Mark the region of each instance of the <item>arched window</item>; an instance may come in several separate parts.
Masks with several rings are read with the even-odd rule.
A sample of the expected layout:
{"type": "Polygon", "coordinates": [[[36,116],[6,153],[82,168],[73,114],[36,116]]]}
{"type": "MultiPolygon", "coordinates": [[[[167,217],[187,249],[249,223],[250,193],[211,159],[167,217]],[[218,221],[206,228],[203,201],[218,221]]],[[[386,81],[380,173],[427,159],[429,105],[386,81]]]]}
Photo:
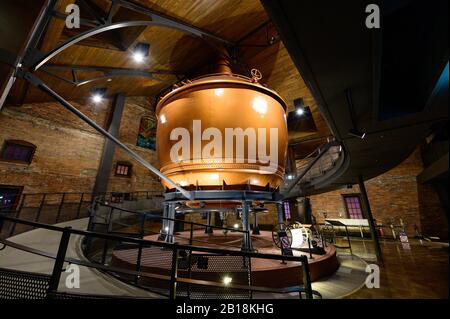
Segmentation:
{"type": "Polygon", "coordinates": [[[4,143],[1,151],[0,160],[19,163],[30,164],[32,160],[36,147],[34,144],[21,140],[6,140],[4,143]]]}

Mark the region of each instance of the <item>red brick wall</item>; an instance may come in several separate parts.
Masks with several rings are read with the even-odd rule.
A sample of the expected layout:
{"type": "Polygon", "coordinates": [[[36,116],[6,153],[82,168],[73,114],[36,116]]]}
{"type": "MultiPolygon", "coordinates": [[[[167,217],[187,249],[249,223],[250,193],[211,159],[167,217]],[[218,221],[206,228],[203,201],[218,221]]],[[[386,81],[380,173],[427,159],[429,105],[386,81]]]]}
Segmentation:
{"type": "Polygon", "coordinates": [[[420,217],[421,221],[422,231],[425,235],[433,236],[437,236],[443,239],[448,239],[448,222],[445,211],[442,206],[438,195],[434,188],[432,184],[419,184],[419,191],[420,217]]]}
{"type": "MultiPolygon", "coordinates": [[[[163,190],[161,184],[155,175],[136,161],[131,159],[130,156],[117,147],[114,158],[114,166],[110,176],[108,191],[132,191],[163,190]],[[132,173],[131,177],[123,177],[115,176],[115,164],[120,161],[132,163],[132,173]]],[[[156,151],[136,146],[136,143],[141,117],[146,116],[154,116],[149,100],[143,97],[130,97],[126,99],[126,105],[122,117],[119,133],[119,139],[153,165],[159,169],[156,151]]]]}
{"type": "MultiPolygon", "coordinates": [[[[0,184],[24,186],[24,193],[59,192],[87,192],[91,191],[97,171],[103,145],[103,138],[87,125],[61,106],[55,103],[42,103],[25,105],[18,107],[4,107],[0,113],[0,145],[3,146],[4,140],[13,139],[24,140],[37,146],[31,165],[19,164],[0,161],[0,184]]],[[[91,117],[100,124],[104,125],[107,115],[108,105],[96,106],[74,103],[75,106],[91,117]]]]}
{"type": "MultiPolygon", "coordinates": [[[[0,185],[24,186],[23,193],[74,192],[91,192],[94,184],[104,142],[104,138],[93,129],[57,103],[41,103],[37,104],[26,104],[19,107],[11,106],[5,106],[0,113],[0,148],[7,139],[25,140],[36,145],[36,151],[30,165],[0,161],[0,185]]],[[[157,166],[156,152],[135,146],[141,116],[151,114],[150,108],[145,98],[127,98],[124,110],[119,133],[119,138],[153,164],[157,166]]],[[[120,150],[116,150],[114,161],[130,161],[133,165],[133,173],[131,178],[118,177],[114,176],[114,166],[111,172],[109,190],[126,192],[144,190],[162,189],[159,182],[150,172],[134,161],[120,150]]],[[[79,109],[104,127],[109,116],[110,102],[106,101],[100,105],[95,105],[88,101],[84,103],[71,102],[79,109]]]]}

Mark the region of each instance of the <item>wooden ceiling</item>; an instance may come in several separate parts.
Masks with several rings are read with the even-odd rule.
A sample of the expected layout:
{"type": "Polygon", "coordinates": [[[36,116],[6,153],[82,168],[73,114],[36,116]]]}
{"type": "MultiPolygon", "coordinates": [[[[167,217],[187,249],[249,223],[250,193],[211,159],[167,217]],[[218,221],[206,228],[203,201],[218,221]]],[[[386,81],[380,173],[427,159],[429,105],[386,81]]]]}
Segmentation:
{"type": "MultiPolygon", "coordinates": [[[[47,63],[52,65],[124,68],[152,71],[170,71],[178,74],[157,74],[158,80],[141,77],[115,77],[96,81],[78,87],[48,74],[41,69],[37,73],[46,83],[68,100],[82,100],[87,98],[91,89],[95,87],[108,87],[108,96],[123,91],[129,96],[148,96],[153,98],[179,80],[181,75],[189,77],[204,69],[213,62],[217,54],[210,43],[174,29],[153,26],[113,30],[80,42],[66,49],[47,63]],[[132,49],[137,42],[150,43],[150,55],[143,64],[137,64],[130,58],[132,49]]],[[[303,98],[305,105],[310,108],[314,124],[288,134],[290,141],[298,144],[303,140],[316,140],[321,141],[330,134],[328,127],[318,110],[314,99],[305,84],[262,6],[258,0],[218,0],[214,1],[198,0],[135,0],[133,2],[188,24],[202,29],[239,45],[235,72],[243,73],[253,68],[259,69],[263,75],[263,83],[276,90],[288,103],[290,112],[294,110],[293,101],[298,98],[303,98]]],[[[63,17],[66,6],[76,0],[59,0],[56,9],[61,17],[54,16],[50,21],[39,47],[40,51],[45,52],[87,28],[76,29],[66,29],[63,17]]],[[[10,103],[15,104],[45,102],[51,100],[47,95],[21,81],[16,81],[9,98],[10,103]]],[[[137,12],[122,8],[113,16],[113,22],[148,19],[137,12]]],[[[83,0],[90,2],[98,14],[106,16],[111,4],[110,0],[83,0]]],[[[79,80],[88,79],[102,74],[94,71],[77,72],[79,80]]],[[[72,75],[70,70],[50,69],[54,75],[70,79],[72,75]]],[[[87,17],[80,1],[81,18],[87,17]]]]}

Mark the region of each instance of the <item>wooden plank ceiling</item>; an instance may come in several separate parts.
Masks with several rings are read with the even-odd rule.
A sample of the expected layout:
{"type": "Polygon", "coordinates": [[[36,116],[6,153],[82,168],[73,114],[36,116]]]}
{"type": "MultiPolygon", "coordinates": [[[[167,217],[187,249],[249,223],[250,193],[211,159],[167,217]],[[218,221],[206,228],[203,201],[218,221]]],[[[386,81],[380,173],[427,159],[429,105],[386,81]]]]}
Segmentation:
{"type": "MultiPolygon", "coordinates": [[[[288,103],[290,112],[294,110],[293,100],[303,98],[304,104],[310,108],[313,122],[297,126],[296,132],[289,132],[289,140],[299,146],[304,140],[320,144],[330,133],[327,125],[319,112],[315,101],[305,84],[262,6],[258,0],[218,0],[214,1],[198,0],[135,0],[133,2],[214,34],[225,39],[239,44],[238,59],[235,72],[243,73],[253,68],[259,69],[263,75],[263,83],[276,90],[288,103]]],[[[210,66],[217,54],[211,45],[202,39],[193,37],[174,29],[154,26],[121,29],[107,32],[69,47],[47,63],[52,65],[127,68],[151,71],[170,71],[189,77],[210,66]],[[137,64],[130,58],[131,52],[137,42],[150,43],[150,56],[141,64],[137,64]]],[[[56,91],[69,100],[82,100],[88,98],[90,90],[95,87],[107,87],[109,96],[122,91],[129,96],[145,96],[154,97],[180,79],[174,74],[160,74],[156,76],[163,81],[140,77],[116,77],[97,81],[78,87],[51,76],[42,71],[37,71],[38,75],[56,91]]],[[[64,20],[55,16],[51,20],[38,49],[45,53],[67,39],[86,29],[86,27],[77,30],[65,28],[64,20]]],[[[10,95],[10,104],[33,103],[51,101],[47,95],[27,85],[21,81],[17,81],[10,95]]],[[[113,22],[132,20],[149,20],[146,16],[134,11],[122,8],[114,14],[113,22]]],[[[106,16],[111,4],[110,0],[83,0],[90,3],[98,14],[106,16]]],[[[65,15],[65,7],[76,0],[59,0],[56,9],[60,15],[65,15]]],[[[80,81],[102,73],[89,71],[77,72],[80,81]]],[[[69,79],[73,76],[69,70],[60,70],[52,69],[52,73],[69,79]]],[[[92,19],[85,11],[80,1],[81,18],[92,19]]],[[[303,152],[298,152],[298,158],[304,156],[303,152]]]]}

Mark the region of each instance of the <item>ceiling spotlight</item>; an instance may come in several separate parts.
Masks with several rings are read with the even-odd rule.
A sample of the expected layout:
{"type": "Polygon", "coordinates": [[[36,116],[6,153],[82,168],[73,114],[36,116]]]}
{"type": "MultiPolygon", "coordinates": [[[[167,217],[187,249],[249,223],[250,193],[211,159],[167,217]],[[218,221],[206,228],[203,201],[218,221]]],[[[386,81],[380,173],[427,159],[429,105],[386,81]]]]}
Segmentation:
{"type": "Polygon", "coordinates": [[[349,130],[348,134],[355,137],[362,139],[364,139],[366,134],[366,133],[360,131],[354,128],[353,128],[349,130]]]}
{"type": "Polygon", "coordinates": [[[304,115],[305,113],[305,107],[303,98],[298,98],[293,101],[295,110],[297,115],[300,116],[304,115]]]}
{"type": "Polygon", "coordinates": [[[302,116],[305,112],[306,111],[302,108],[298,108],[296,111],[296,114],[300,116],[302,116]]]}
{"type": "Polygon", "coordinates": [[[98,103],[102,102],[103,99],[105,95],[107,89],[105,88],[96,88],[92,90],[91,91],[91,99],[94,103],[98,104],[98,103]]]}
{"type": "Polygon", "coordinates": [[[101,95],[97,94],[96,94],[92,96],[92,101],[95,103],[100,103],[102,100],[103,99],[101,95]]]}
{"type": "Polygon", "coordinates": [[[134,61],[138,63],[142,63],[149,54],[149,51],[150,45],[146,43],[137,43],[133,51],[132,58],[133,56],[134,61]]]}

